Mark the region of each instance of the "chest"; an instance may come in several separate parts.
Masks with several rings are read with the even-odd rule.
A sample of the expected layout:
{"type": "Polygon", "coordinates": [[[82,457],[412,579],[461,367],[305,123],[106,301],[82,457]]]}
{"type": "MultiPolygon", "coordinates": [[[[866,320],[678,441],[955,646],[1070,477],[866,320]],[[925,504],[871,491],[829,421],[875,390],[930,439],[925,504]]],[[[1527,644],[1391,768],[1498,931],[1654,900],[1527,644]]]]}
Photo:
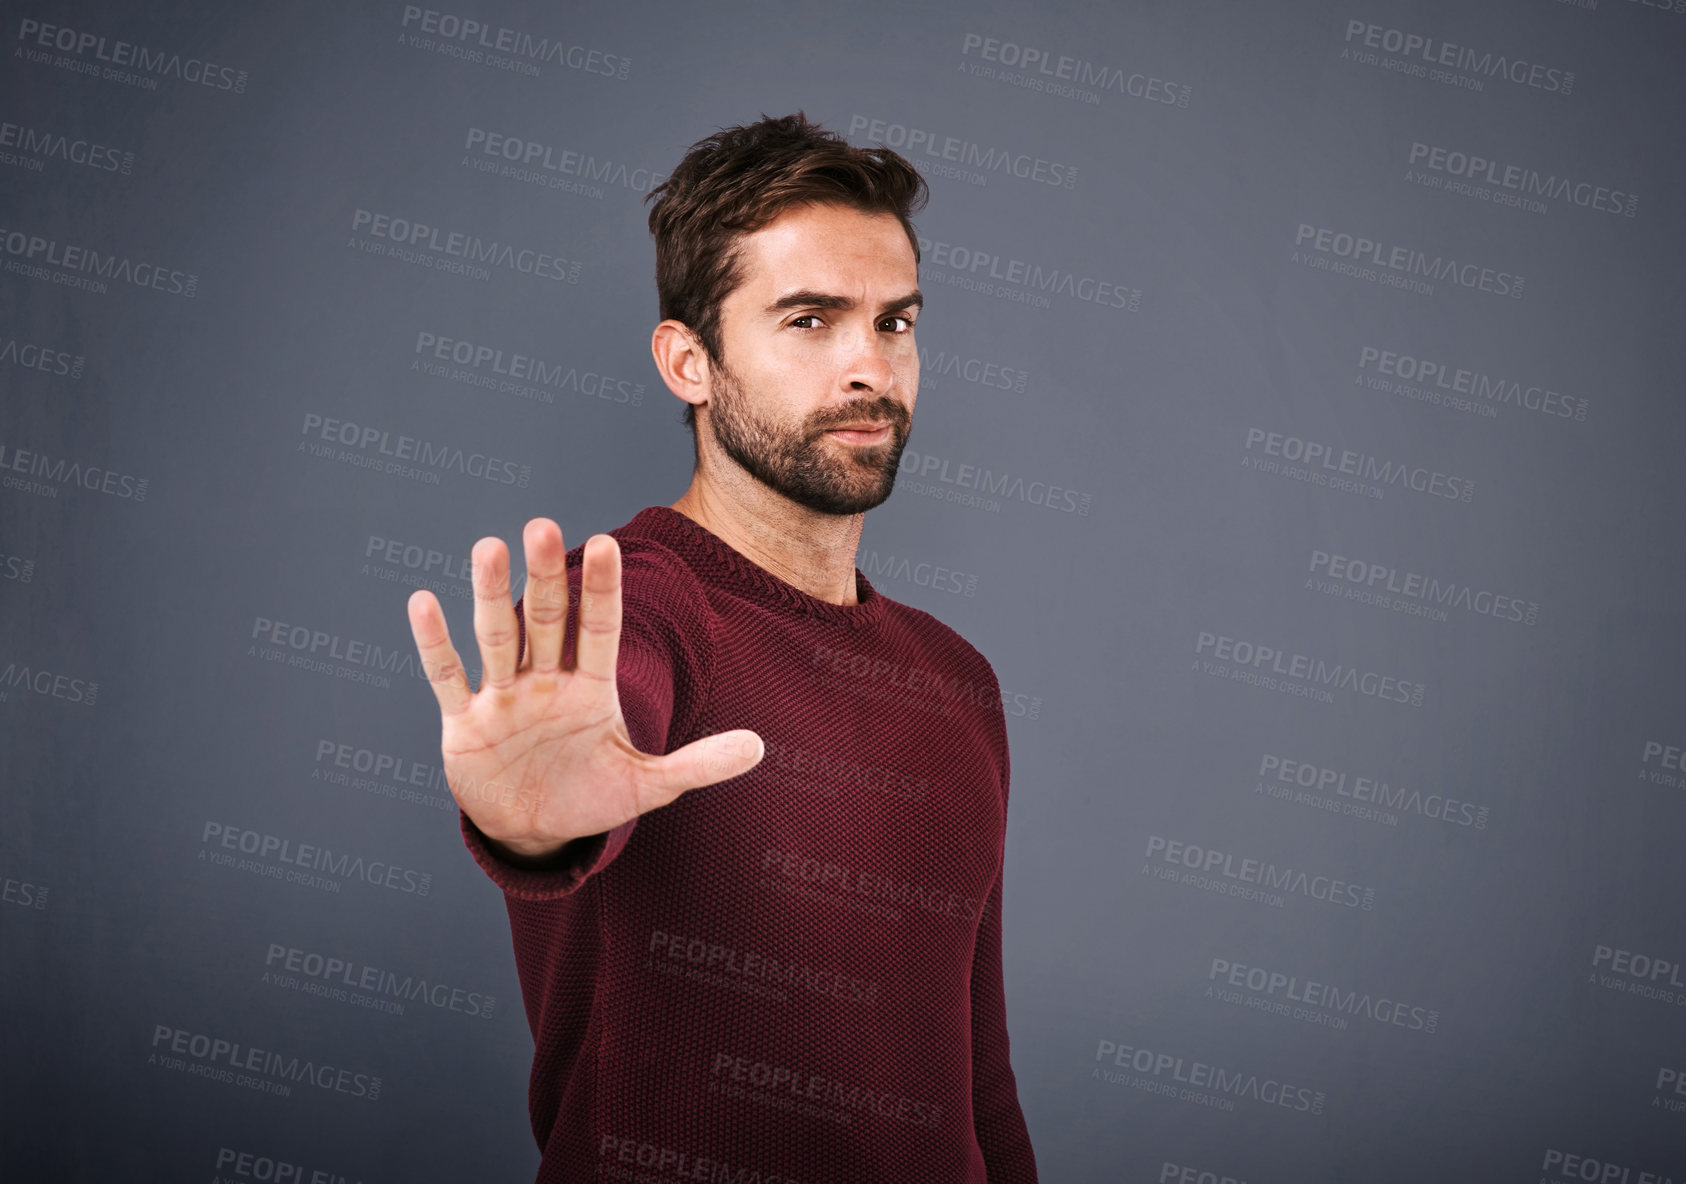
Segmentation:
{"type": "Polygon", "coordinates": [[[739,777],[694,790],[641,819],[626,857],[672,885],[668,905],[692,914],[695,925],[730,929],[732,916],[758,917],[758,927],[818,958],[837,946],[882,946],[966,954],[998,870],[1005,823],[999,758],[987,706],[974,702],[963,682],[931,660],[872,657],[861,662],[797,651],[771,663],[766,657],[728,660],[716,669],[709,700],[692,729],[697,736],[746,727],[761,735],[767,752],[759,765],[739,777]]]}

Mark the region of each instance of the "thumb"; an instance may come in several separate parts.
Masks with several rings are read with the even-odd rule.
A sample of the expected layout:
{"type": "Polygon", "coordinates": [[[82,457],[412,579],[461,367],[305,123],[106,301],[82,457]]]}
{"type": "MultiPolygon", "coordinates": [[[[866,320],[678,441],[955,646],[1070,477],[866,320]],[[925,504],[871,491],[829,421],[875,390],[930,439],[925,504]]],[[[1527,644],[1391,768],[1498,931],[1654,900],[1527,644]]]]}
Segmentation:
{"type": "Polygon", "coordinates": [[[669,800],[687,790],[717,783],[748,771],[763,759],[765,746],[758,734],[750,729],[736,729],[697,740],[653,761],[646,769],[646,782],[669,800]]]}

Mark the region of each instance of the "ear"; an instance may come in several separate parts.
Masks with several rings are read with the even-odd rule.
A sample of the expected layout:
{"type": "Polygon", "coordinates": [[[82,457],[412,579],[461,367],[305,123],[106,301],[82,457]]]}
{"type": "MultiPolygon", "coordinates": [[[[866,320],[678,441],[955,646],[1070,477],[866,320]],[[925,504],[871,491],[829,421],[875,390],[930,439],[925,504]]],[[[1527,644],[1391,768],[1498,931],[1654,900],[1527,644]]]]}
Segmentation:
{"type": "Polygon", "coordinates": [[[654,362],[666,385],[681,400],[699,407],[707,403],[710,391],[710,371],[708,355],[690,328],[680,321],[668,319],[659,323],[653,331],[651,345],[654,362]]]}

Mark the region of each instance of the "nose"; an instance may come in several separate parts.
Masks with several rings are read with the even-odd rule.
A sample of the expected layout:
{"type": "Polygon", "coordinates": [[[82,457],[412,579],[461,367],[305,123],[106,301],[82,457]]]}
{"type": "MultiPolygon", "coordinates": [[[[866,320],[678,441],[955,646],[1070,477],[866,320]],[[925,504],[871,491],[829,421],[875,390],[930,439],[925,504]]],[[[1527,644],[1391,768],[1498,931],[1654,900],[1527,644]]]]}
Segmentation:
{"type": "Polygon", "coordinates": [[[881,395],[889,393],[896,384],[896,372],[888,356],[884,334],[870,329],[864,336],[850,336],[840,379],[844,388],[858,394],[872,393],[881,395]]]}

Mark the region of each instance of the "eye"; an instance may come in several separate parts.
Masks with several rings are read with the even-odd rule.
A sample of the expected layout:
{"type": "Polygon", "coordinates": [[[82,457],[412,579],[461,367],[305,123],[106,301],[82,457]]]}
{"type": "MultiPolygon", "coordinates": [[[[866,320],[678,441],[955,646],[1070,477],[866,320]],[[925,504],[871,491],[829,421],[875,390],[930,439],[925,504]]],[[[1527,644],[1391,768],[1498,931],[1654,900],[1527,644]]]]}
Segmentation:
{"type": "Polygon", "coordinates": [[[803,314],[789,321],[791,327],[802,329],[818,328],[819,320],[817,314],[803,314]]]}
{"type": "Polygon", "coordinates": [[[914,321],[909,318],[900,316],[891,316],[882,319],[879,323],[879,328],[895,333],[903,333],[911,330],[914,326],[914,321]]]}

